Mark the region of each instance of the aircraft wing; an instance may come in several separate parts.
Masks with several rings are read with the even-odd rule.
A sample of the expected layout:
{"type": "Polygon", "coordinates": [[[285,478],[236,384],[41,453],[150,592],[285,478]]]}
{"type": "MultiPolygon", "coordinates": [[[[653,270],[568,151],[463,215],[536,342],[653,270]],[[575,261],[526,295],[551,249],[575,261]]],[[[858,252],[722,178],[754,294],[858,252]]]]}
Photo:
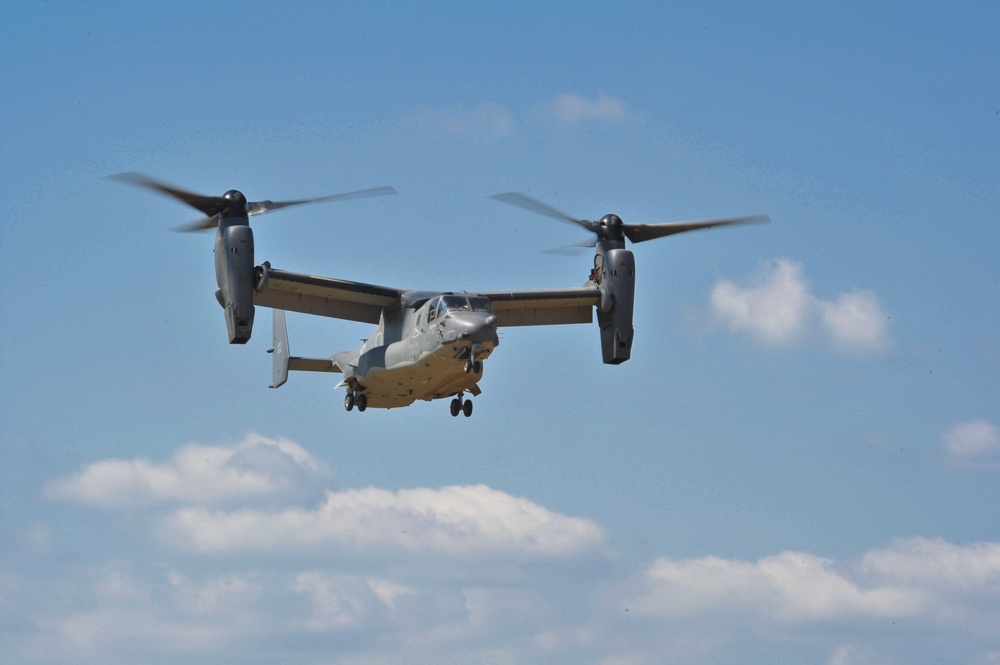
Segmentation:
{"type": "Polygon", "coordinates": [[[379,322],[381,310],[399,305],[404,290],[274,269],[266,263],[257,267],[257,284],[254,295],[254,304],[258,306],[375,324],[379,322]]]}
{"type": "Polygon", "coordinates": [[[500,326],[552,325],[559,324],[592,323],[594,307],[600,304],[600,291],[595,285],[581,288],[519,291],[476,292],[490,299],[500,326]]]}
{"type": "MultiPolygon", "coordinates": [[[[267,263],[257,268],[257,284],[254,295],[254,304],[258,306],[375,324],[379,322],[383,308],[399,307],[403,302],[404,296],[418,293],[412,291],[274,269],[267,263]]],[[[490,299],[500,326],[552,325],[593,322],[593,309],[600,304],[600,291],[595,285],[577,288],[516,291],[476,292],[490,299]]]]}

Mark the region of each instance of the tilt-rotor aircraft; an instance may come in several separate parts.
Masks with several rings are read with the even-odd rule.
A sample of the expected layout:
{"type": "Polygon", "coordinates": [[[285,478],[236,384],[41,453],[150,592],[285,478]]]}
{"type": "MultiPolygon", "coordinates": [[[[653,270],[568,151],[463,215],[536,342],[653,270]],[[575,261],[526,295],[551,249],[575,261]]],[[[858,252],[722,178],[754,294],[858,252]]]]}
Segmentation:
{"type": "Polygon", "coordinates": [[[418,400],[450,399],[451,416],[472,415],[473,403],[465,395],[479,396],[484,364],[499,344],[498,327],[592,323],[596,310],[604,364],[620,364],[629,359],[632,349],[635,260],[625,241],[637,243],[684,232],[719,226],[770,221],[765,215],[658,224],[626,224],[614,213],[595,221],[574,218],[522,193],[499,194],[491,198],[582,227],[594,237],[583,245],[595,249],[594,264],[588,280],[582,287],[516,291],[444,292],[395,288],[279,270],[265,262],[255,266],[253,237],[248,217],[296,205],[395,194],[393,187],[383,187],[312,199],[250,202],[236,189],[217,197],[191,193],[135,173],[123,173],[114,178],[158,191],[196,208],[206,216],[181,230],[217,229],[215,243],[216,297],[224,312],[230,344],[244,344],[251,338],[256,305],[273,309],[273,389],[286,383],[289,371],[335,372],[344,375],[337,387],[346,388],[345,410],[406,407],[418,400]],[[373,324],[376,328],[360,347],[325,358],[300,358],[290,354],[284,311],[290,311],[373,324]]]}

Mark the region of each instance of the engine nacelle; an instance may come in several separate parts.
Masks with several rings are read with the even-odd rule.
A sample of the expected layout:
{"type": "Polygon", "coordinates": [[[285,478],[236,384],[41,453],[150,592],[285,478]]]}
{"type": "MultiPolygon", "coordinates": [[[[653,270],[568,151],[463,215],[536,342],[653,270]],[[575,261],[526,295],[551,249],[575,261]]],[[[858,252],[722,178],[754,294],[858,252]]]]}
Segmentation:
{"type": "Polygon", "coordinates": [[[250,339],[254,320],[253,292],[254,276],[254,244],[252,229],[247,224],[235,224],[228,226],[220,224],[215,243],[215,264],[217,281],[219,288],[215,295],[224,309],[228,335],[230,344],[244,344],[250,339]]]}
{"type": "Polygon", "coordinates": [[[635,273],[634,254],[629,250],[617,248],[599,252],[595,258],[595,267],[600,280],[599,284],[602,294],[602,305],[597,312],[600,329],[603,360],[604,364],[621,364],[630,358],[633,335],[633,320],[635,273]]]}

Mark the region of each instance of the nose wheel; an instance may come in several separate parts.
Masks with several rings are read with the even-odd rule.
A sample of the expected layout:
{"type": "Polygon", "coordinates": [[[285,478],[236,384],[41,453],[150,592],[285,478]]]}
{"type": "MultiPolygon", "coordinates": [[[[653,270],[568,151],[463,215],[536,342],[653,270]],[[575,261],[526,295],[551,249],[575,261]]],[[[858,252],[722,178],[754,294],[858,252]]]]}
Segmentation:
{"type": "Polygon", "coordinates": [[[463,413],[465,417],[471,417],[473,410],[473,403],[469,400],[464,400],[464,393],[459,393],[457,397],[453,399],[450,405],[450,412],[453,417],[457,417],[459,413],[463,413]]]}
{"type": "Polygon", "coordinates": [[[482,362],[475,358],[476,354],[482,349],[481,345],[478,344],[471,346],[469,359],[465,362],[464,369],[465,373],[469,374],[470,373],[481,374],[483,369],[482,362]]]}

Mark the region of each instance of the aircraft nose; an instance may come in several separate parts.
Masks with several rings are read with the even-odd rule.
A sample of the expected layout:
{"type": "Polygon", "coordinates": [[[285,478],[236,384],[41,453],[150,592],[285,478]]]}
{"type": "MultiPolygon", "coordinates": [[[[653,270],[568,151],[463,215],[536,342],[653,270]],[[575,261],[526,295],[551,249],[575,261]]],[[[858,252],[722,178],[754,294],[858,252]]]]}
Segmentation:
{"type": "Polygon", "coordinates": [[[497,335],[496,331],[497,317],[492,314],[488,316],[465,316],[461,322],[461,334],[462,338],[476,342],[486,342],[495,340],[497,335]]]}

